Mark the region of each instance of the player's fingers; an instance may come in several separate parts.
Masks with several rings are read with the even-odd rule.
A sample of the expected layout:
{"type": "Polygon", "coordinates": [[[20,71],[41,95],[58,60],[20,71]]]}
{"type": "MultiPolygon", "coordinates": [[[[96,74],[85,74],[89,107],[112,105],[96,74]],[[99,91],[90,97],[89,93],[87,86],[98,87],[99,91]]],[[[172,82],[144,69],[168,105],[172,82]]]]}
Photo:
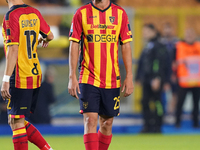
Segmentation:
{"type": "Polygon", "coordinates": [[[49,43],[50,42],[44,42],[44,48],[48,47],[49,43]]]}
{"type": "Polygon", "coordinates": [[[74,89],[73,87],[73,96],[78,99],[77,90],[76,86],[74,89]]]}
{"type": "Polygon", "coordinates": [[[43,46],[41,47],[46,48],[46,44],[47,43],[43,42],[43,46]]]}
{"type": "Polygon", "coordinates": [[[7,90],[4,91],[5,97],[7,99],[9,99],[9,96],[7,90]]]}
{"type": "Polygon", "coordinates": [[[11,97],[9,90],[7,90],[7,95],[9,100],[11,97]]]}
{"type": "Polygon", "coordinates": [[[81,94],[79,86],[79,84],[77,88],[79,94],[81,94]]]}
{"type": "Polygon", "coordinates": [[[77,92],[76,92],[74,97],[77,99],[79,99],[78,94],[77,96],[77,92]]]}
{"type": "Polygon", "coordinates": [[[127,97],[129,95],[128,91],[129,93],[129,89],[127,87],[125,91],[124,97],[127,97]]]}
{"type": "Polygon", "coordinates": [[[43,40],[41,37],[38,41],[38,44],[40,44],[43,40]]]}
{"type": "Polygon", "coordinates": [[[73,91],[72,89],[69,89],[69,94],[72,96],[74,96],[73,91]]]}
{"type": "Polygon", "coordinates": [[[124,92],[125,88],[125,84],[123,84],[122,91],[120,92],[124,92]]]}
{"type": "Polygon", "coordinates": [[[8,99],[9,97],[6,90],[4,90],[3,93],[4,100],[8,99]]]}
{"type": "Polygon", "coordinates": [[[4,91],[1,91],[1,95],[3,99],[4,100],[5,100],[5,96],[4,91]]]}

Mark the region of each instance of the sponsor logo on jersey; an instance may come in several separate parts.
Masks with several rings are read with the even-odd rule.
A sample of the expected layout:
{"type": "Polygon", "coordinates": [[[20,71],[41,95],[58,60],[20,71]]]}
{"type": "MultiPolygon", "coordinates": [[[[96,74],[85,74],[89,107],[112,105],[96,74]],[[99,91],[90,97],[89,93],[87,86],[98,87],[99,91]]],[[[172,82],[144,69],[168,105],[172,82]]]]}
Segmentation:
{"type": "Polygon", "coordinates": [[[94,34],[90,34],[86,36],[89,43],[90,42],[111,42],[112,43],[117,42],[117,38],[116,35],[108,35],[110,34],[106,35],[105,34],[97,35],[99,34],[93,35],[94,34]]]}
{"type": "Polygon", "coordinates": [[[100,24],[97,25],[91,24],[91,29],[114,29],[115,26],[112,25],[100,24]]]}
{"type": "Polygon", "coordinates": [[[89,18],[97,18],[97,16],[89,16],[89,18]]]}

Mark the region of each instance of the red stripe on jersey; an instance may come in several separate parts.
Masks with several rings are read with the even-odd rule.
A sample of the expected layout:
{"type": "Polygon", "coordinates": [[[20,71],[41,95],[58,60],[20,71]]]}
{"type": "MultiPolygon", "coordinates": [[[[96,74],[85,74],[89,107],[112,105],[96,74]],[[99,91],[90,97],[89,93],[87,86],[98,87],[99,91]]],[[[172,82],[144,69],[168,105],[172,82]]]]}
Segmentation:
{"type": "Polygon", "coordinates": [[[90,72],[88,80],[88,84],[94,84],[94,77],[95,79],[94,70],[94,43],[88,43],[89,49],[89,56],[90,58],[88,70],[89,68],[90,72]]]}
{"type": "Polygon", "coordinates": [[[111,88],[116,88],[117,84],[116,86],[116,74],[114,64],[115,64],[114,55],[114,48],[115,44],[113,43],[111,43],[110,54],[111,54],[112,66],[112,75],[111,79],[112,77],[111,82],[111,88]]]}
{"type": "Polygon", "coordinates": [[[40,75],[38,75],[37,78],[37,88],[41,85],[39,84],[40,82],[40,75]]]}
{"type": "Polygon", "coordinates": [[[107,59],[107,53],[106,49],[107,51],[106,43],[101,43],[101,60],[100,75],[100,79],[101,83],[100,84],[100,88],[105,88],[106,87],[105,83],[106,85],[106,73],[107,59]]]}
{"type": "Polygon", "coordinates": [[[106,30],[100,30],[100,34],[106,34],[106,30]]]}
{"type": "Polygon", "coordinates": [[[112,34],[116,34],[116,30],[112,30],[112,34]]]}
{"type": "Polygon", "coordinates": [[[11,119],[12,118],[25,118],[25,116],[23,115],[9,115],[11,119]]]}
{"type": "Polygon", "coordinates": [[[105,21],[106,17],[106,13],[104,12],[99,11],[100,23],[101,24],[106,24],[106,19],[105,21]]]}
{"type": "MultiPolygon", "coordinates": [[[[83,74],[85,66],[84,67],[85,59],[84,59],[83,59],[81,63],[81,69],[79,79],[79,83],[83,82],[82,81],[83,74]]],[[[85,56],[85,46],[83,49],[83,55],[82,53],[83,57],[84,58],[85,56]]]]}
{"type": "Polygon", "coordinates": [[[94,15],[93,17],[92,7],[88,7],[90,8],[86,9],[87,15],[87,24],[93,24],[93,19],[94,15]]]}
{"type": "MultiPolygon", "coordinates": [[[[20,82],[19,71],[19,67],[17,62],[16,65],[16,76],[15,74],[16,78],[15,81],[16,83],[15,84],[16,88],[20,88],[20,82]]],[[[18,60],[17,61],[18,63],[18,60]]]]}
{"type": "Polygon", "coordinates": [[[28,77],[26,78],[27,80],[27,89],[33,89],[33,77],[28,77]]]}
{"type": "Polygon", "coordinates": [[[116,18],[115,19],[113,23],[114,25],[118,25],[118,9],[113,8],[112,11],[112,16],[116,18]]]}
{"type": "MultiPolygon", "coordinates": [[[[79,83],[83,82],[82,81],[83,74],[84,70],[85,67],[82,65],[81,64],[81,69],[79,79],[79,83]]],[[[82,63],[84,64],[85,63],[84,59],[82,63]]]]}
{"type": "Polygon", "coordinates": [[[94,34],[94,30],[88,30],[88,34],[94,34]]]}
{"type": "MultiPolygon", "coordinates": [[[[107,47],[106,43],[101,43],[101,58],[100,56],[101,60],[100,75],[100,79],[101,83],[100,84],[100,88],[105,88],[106,86],[106,74],[107,58],[107,47]]],[[[100,24],[106,24],[106,19],[105,21],[106,17],[106,13],[104,12],[99,11],[100,20],[100,24]]],[[[100,32],[102,31],[104,30],[100,30],[100,32]]]]}

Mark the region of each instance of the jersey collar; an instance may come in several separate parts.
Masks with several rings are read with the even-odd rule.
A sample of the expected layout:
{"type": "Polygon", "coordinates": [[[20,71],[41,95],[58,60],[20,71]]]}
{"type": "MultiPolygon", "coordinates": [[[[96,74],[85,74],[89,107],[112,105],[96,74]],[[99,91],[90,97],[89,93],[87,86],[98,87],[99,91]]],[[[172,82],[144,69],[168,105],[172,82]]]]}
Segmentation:
{"type": "Polygon", "coordinates": [[[103,10],[95,6],[91,0],[91,5],[96,9],[102,12],[104,12],[110,8],[111,6],[111,1],[108,7],[104,9],[103,10]]]}
{"type": "Polygon", "coordinates": [[[9,9],[11,10],[22,7],[26,7],[29,6],[25,4],[22,4],[18,5],[14,5],[9,9]]]}

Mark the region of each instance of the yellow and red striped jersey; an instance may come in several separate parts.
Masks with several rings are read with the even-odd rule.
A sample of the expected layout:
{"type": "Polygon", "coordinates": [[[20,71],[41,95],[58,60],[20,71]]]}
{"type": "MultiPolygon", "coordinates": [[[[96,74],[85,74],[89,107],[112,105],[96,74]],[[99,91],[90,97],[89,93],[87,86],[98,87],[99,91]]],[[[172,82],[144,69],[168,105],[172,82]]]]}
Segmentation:
{"type": "Polygon", "coordinates": [[[77,42],[83,41],[80,58],[81,63],[79,83],[91,84],[97,87],[109,89],[114,88],[120,88],[120,73],[118,61],[118,41],[122,44],[132,41],[132,35],[127,15],[124,9],[114,3],[110,3],[106,9],[102,10],[97,7],[91,1],[77,10],[73,18],[70,34],[70,40],[77,42]]]}
{"type": "Polygon", "coordinates": [[[18,53],[18,57],[14,71],[10,79],[10,85],[16,87],[16,88],[27,89],[32,89],[40,87],[41,83],[42,74],[38,57],[37,53],[38,37],[40,33],[45,39],[50,32],[50,28],[38,10],[25,4],[22,5],[16,5],[12,6],[8,12],[6,14],[4,18],[3,25],[3,30],[4,44],[5,56],[7,52],[7,46],[14,45],[19,45],[18,53]]]}

